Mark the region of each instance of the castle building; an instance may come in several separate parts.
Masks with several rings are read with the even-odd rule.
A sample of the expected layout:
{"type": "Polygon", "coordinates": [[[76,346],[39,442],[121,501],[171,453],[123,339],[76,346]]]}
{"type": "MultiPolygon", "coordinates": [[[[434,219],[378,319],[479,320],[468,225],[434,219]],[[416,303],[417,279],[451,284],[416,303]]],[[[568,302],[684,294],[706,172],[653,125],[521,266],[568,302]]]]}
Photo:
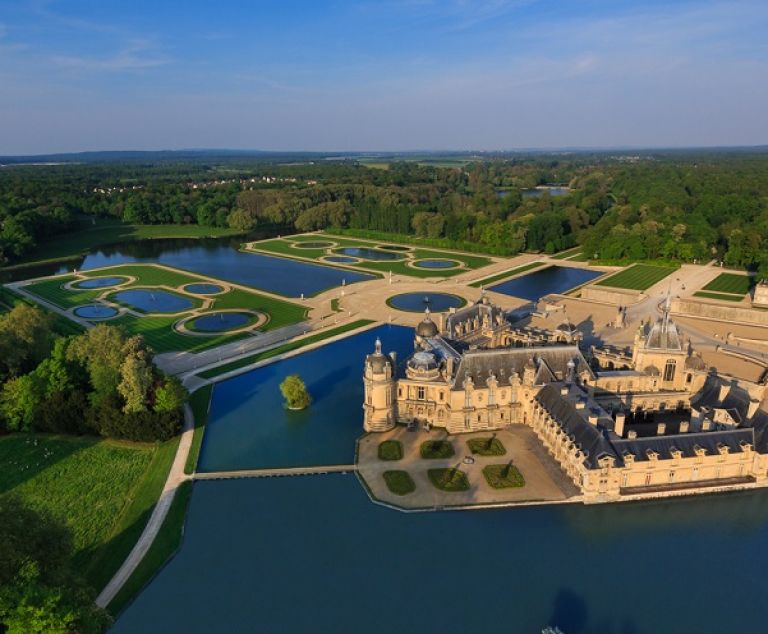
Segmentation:
{"type": "Polygon", "coordinates": [[[766,480],[768,471],[768,413],[758,407],[765,386],[741,386],[712,374],[700,356],[693,353],[670,317],[668,300],[659,319],[638,329],[631,350],[592,349],[589,362],[580,349],[581,333],[567,321],[553,331],[513,328],[503,311],[484,296],[477,303],[434,319],[428,312],[415,329],[414,353],[400,364],[394,355],[383,355],[379,341],[374,352],[366,357],[364,372],[364,429],[369,432],[386,432],[399,423],[444,428],[449,434],[500,429],[519,423],[531,427],[547,450],[582,492],[585,501],[608,501],[638,494],[663,494],[737,484],[743,485],[766,480]]]}

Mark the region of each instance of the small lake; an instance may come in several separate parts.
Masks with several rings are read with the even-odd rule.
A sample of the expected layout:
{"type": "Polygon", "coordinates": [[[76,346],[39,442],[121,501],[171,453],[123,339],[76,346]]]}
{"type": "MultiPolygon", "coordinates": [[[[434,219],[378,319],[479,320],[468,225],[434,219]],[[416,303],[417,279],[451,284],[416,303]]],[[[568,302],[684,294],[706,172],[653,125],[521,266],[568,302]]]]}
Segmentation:
{"type": "Polygon", "coordinates": [[[400,360],[413,350],[414,329],[405,327],[384,325],[215,384],[209,418],[205,432],[198,470],[206,471],[335,464],[348,464],[354,461],[355,441],[362,433],[363,369],[365,355],[373,351],[376,338],[380,337],[384,352],[396,351],[400,360]],[[285,408],[279,385],[290,374],[299,374],[304,381],[313,399],[312,405],[304,411],[290,411],[285,408]]]}
{"type": "Polygon", "coordinates": [[[95,320],[111,318],[117,315],[119,311],[112,307],[100,304],[90,304],[75,308],[73,312],[77,316],[86,319],[91,319],[95,320]]]}
{"type": "Polygon", "coordinates": [[[432,312],[444,312],[452,308],[458,308],[465,305],[466,301],[462,298],[456,295],[444,293],[425,292],[423,293],[407,293],[393,296],[387,300],[387,304],[396,309],[409,312],[424,312],[427,307],[432,312]]]}
{"type": "Polygon", "coordinates": [[[144,313],[176,313],[191,309],[195,304],[190,298],[170,292],[157,289],[130,289],[114,293],[108,298],[144,313]]]}
{"type": "Polygon", "coordinates": [[[446,269],[458,267],[461,263],[455,260],[441,259],[424,259],[422,260],[414,261],[413,266],[418,268],[431,269],[446,269]]]}
{"type": "Polygon", "coordinates": [[[181,550],[116,621],[113,634],[208,634],[212,632],[288,634],[427,634],[433,632],[539,634],[545,625],[556,625],[566,634],[724,634],[765,631],[763,578],[768,565],[768,493],[756,492],[638,504],[505,509],[464,512],[401,513],[372,504],[353,474],[195,482],[181,550]]]}
{"type": "Polygon", "coordinates": [[[544,269],[539,270],[505,282],[488,287],[488,290],[532,301],[537,301],[542,297],[551,293],[562,293],[598,277],[604,273],[588,269],[555,266],[551,266],[544,269]]]}
{"type": "Polygon", "coordinates": [[[549,187],[547,188],[537,188],[525,189],[521,191],[522,198],[532,198],[544,196],[546,194],[554,197],[566,195],[570,193],[570,189],[567,187],[549,187]]]}
{"type": "Polygon", "coordinates": [[[222,286],[216,284],[200,283],[195,283],[184,286],[184,290],[190,293],[202,295],[209,295],[221,293],[224,289],[222,286]]]}
{"type": "Polygon", "coordinates": [[[255,315],[247,313],[231,312],[209,313],[186,323],[191,330],[207,333],[222,332],[238,328],[242,328],[255,319],[255,315]]]}
{"type": "Polygon", "coordinates": [[[385,261],[400,260],[404,258],[401,253],[389,252],[377,249],[365,247],[345,247],[336,250],[336,252],[353,257],[376,261],[385,261]]]}
{"type": "Polygon", "coordinates": [[[71,286],[74,288],[81,289],[97,289],[111,287],[125,282],[128,278],[120,277],[95,277],[75,283],[71,286]]]}

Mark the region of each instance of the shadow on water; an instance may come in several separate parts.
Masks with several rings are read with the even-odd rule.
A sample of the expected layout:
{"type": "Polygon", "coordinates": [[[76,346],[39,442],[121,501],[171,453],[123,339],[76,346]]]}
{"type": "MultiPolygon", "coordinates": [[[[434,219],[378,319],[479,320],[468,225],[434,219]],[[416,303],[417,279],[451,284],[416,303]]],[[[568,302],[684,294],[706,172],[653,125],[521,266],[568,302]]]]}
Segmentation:
{"type": "Polygon", "coordinates": [[[586,601],[579,595],[569,588],[562,587],[557,592],[555,598],[551,616],[548,621],[548,625],[552,627],[558,627],[566,634],[584,634],[588,619],[588,610],[586,601]]]}

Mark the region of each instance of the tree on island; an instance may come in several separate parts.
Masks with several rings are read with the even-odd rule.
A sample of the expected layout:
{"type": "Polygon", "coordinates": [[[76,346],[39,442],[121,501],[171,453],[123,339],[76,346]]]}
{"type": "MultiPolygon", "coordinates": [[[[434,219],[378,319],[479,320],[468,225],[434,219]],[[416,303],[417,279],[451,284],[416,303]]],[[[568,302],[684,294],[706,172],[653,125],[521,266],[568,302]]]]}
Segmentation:
{"type": "Polygon", "coordinates": [[[309,406],[312,400],[304,382],[297,374],[286,376],[284,381],[280,384],[280,391],[285,399],[287,408],[293,410],[298,410],[303,409],[309,406]]]}

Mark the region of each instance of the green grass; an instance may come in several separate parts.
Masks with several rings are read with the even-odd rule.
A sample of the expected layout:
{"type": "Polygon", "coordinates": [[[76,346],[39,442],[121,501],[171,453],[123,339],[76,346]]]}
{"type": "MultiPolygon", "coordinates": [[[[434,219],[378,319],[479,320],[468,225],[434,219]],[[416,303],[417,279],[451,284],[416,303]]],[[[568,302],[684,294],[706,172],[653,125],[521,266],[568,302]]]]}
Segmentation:
{"type": "Polygon", "coordinates": [[[428,470],[428,476],[431,483],[438,489],[448,492],[460,492],[469,490],[469,481],[466,473],[456,468],[437,468],[428,470]]]}
{"type": "Polygon", "coordinates": [[[516,488],[523,487],[525,483],[523,476],[516,467],[510,464],[492,464],[483,468],[483,474],[487,482],[491,487],[496,489],[509,488],[516,488]]]}
{"type": "Polygon", "coordinates": [[[25,290],[49,302],[62,309],[70,309],[77,306],[93,302],[97,297],[103,293],[103,290],[83,290],[75,289],[71,290],[64,288],[64,284],[73,281],[76,277],[70,275],[41,281],[30,284],[24,287],[25,290]]]}
{"type": "Polygon", "coordinates": [[[452,445],[450,442],[443,440],[429,440],[423,442],[420,447],[420,454],[423,459],[446,459],[454,456],[454,450],[452,445]]]}
{"type": "Polygon", "coordinates": [[[52,311],[38,303],[24,296],[19,295],[6,288],[0,286],[0,305],[6,307],[0,312],[4,312],[8,311],[18,304],[25,304],[36,307],[48,314],[52,321],[54,332],[62,336],[67,336],[80,334],[84,331],[84,327],[77,323],[59,314],[52,311]]]}
{"type": "Polygon", "coordinates": [[[297,340],[291,341],[278,347],[248,356],[199,373],[200,377],[208,379],[242,368],[272,357],[277,356],[346,332],[371,324],[373,320],[359,320],[297,340]]]}
{"type": "Polygon", "coordinates": [[[188,238],[219,237],[237,235],[241,232],[227,228],[205,227],[194,225],[127,225],[111,219],[98,218],[95,226],[87,224],[78,230],[53,237],[49,240],[40,243],[37,248],[23,257],[20,263],[26,263],[72,259],[103,245],[157,238],[188,238]]]}
{"type": "Polygon", "coordinates": [[[297,323],[305,319],[307,311],[305,306],[234,288],[228,292],[215,298],[209,312],[221,309],[248,309],[264,313],[269,317],[268,322],[259,330],[267,331],[297,323]]]}
{"type": "Polygon", "coordinates": [[[544,262],[536,261],[491,276],[471,283],[470,286],[478,288],[495,282],[500,281],[525,272],[543,265],[544,262]]]}
{"type": "Polygon", "coordinates": [[[334,312],[342,312],[342,310],[340,307],[340,299],[338,298],[333,298],[331,301],[331,310],[334,312]]]}
{"type": "Polygon", "coordinates": [[[178,439],[159,445],[116,442],[92,438],[37,435],[11,435],[0,440],[0,494],[15,493],[34,508],[46,509],[68,526],[72,533],[75,550],[73,564],[98,591],[119,567],[138,538],[161,491],[178,443],[178,439]]]}
{"type": "Polygon", "coordinates": [[[746,275],[727,273],[722,273],[713,280],[703,287],[702,291],[708,291],[738,295],[742,297],[748,293],[754,284],[753,279],[746,275]]]}
{"type": "Polygon", "coordinates": [[[485,438],[474,438],[467,441],[467,444],[472,454],[476,454],[482,456],[501,456],[506,454],[506,450],[501,441],[494,437],[489,437],[485,438]]]}
{"type": "Polygon", "coordinates": [[[207,423],[213,386],[211,385],[205,385],[190,395],[189,400],[189,404],[193,412],[194,424],[194,431],[189,453],[185,465],[184,472],[191,475],[196,469],[202,444],[205,428],[207,423]]]}
{"type": "Polygon", "coordinates": [[[169,511],[155,539],[140,563],[109,605],[108,610],[113,616],[117,616],[127,605],[149,582],[160,570],[167,561],[178,551],[181,546],[185,521],[193,486],[191,481],[186,481],[181,484],[177,490],[169,511]]]}
{"type": "Polygon", "coordinates": [[[383,473],[384,480],[389,491],[397,495],[403,496],[412,493],[417,488],[411,476],[407,471],[397,470],[390,470],[383,473]]]}
{"type": "Polygon", "coordinates": [[[741,302],[743,298],[743,295],[739,295],[727,294],[703,291],[698,291],[694,293],[694,297],[699,297],[718,300],[733,302],[741,302]]]}
{"type": "Polygon", "coordinates": [[[677,270],[675,267],[666,267],[644,264],[635,264],[600,281],[596,282],[596,285],[644,291],[649,288],[677,270]]]}
{"type": "Polygon", "coordinates": [[[128,286],[163,286],[175,288],[202,281],[208,281],[210,278],[152,264],[127,264],[104,269],[83,271],[82,275],[90,278],[108,276],[124,276],[135,277],[137,280],[128,286]]]}
{"type": "Polygon", "coordinates": [[[402,444],[396,440],[387,440],[380,443],[378,447],[378,456],[379,460],[388,461],[394,461],[402,459],[403,455],[402,444]]]}
{"type": "Polygon", "coordinates": [[[577,246],[560,252],[556,254],[551,256],[554,259],[566,259],[572,256],[577,255],[580,251],[581,247],[577,246]]]}

